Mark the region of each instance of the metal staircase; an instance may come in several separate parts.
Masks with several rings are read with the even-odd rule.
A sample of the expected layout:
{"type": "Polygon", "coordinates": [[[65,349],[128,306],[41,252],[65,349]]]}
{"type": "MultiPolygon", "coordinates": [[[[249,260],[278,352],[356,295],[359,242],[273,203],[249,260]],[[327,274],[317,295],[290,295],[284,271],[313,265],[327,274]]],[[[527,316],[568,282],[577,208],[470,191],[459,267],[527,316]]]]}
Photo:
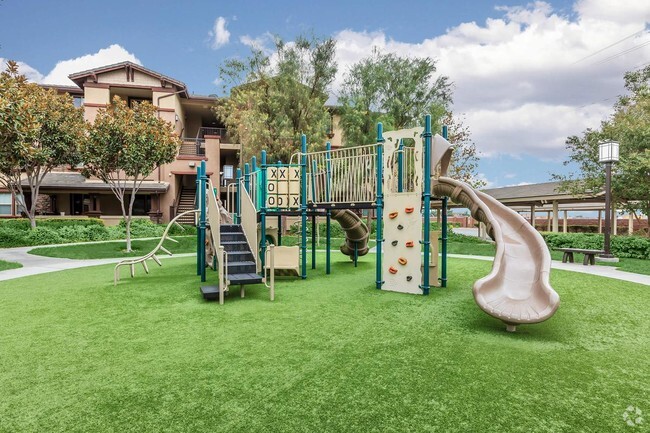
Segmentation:
{"type": "MultiPolygon", "coordinates": [[[[220,224],[220,231],[221,243],[227,258],[225,272],[225,280],[229,281],[228,285],[236,284],[241,286],[251,284],[257,284],[265,282],[262,277],[256,273],[256,265],[254,256],[248,244],[241,225],[235,224],[220,224]]],[[[201,290],[203,297],[207,300],[219,300],[220,286],[201,286],[201,290]]]]}
{"type": "MultiPolygon", "coordinates": [[[[183,187],[180,194],[177,208],[176,212],[176,216],[181,214],[195,209],[195,204],[196,188],[187,187],[183,187]]],[[[188,214],[178,219],[178,222],[182,224],[193,225],[195,224],[195,218],[194,214],[188,214]]]]}

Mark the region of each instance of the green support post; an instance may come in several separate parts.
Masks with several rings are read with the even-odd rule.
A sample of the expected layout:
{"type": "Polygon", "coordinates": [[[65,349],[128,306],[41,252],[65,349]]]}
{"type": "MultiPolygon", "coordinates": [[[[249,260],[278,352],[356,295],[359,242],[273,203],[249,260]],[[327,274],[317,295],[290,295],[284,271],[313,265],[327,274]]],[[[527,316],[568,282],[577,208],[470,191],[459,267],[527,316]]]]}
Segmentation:
{"type": "Polygon", "coordinates": [[[277,238],[278,246],[281,246],[282,244],[282,215],[278,215],[278,233],[277,238]]]}
{"type": "Polygon", "coordinates": [[[201,175],[199,184],[201,199],[200,220],[199,225],[200,223],[201,244],[199,250],[201,261],[200,265],[201,271],[201,282],[206,282],[206,263],[205,252],[206,230],[206,183],[207,179],[206,170],[206,162],[203,160],[200,165],[201,171],[201,175]]]}
{"type": "Polygon", "coordinates": [[[302,254],[301,271],[301,278],[306,280],[307,274],[307,257],[306,253],[307,233],[306,227],[307,221],[307,178],[306,174],[307,162],[307,148],[306,135],[301,135],[301,157],[300,161],[301,171],[301,250],[302,254]]]}
{"type": "Polygon", "coordinates": [[[242,194],[241,187],[242,173],[241,168],[237,168],[236,173],[236,189],[235,212],[235,217],[234,224],[241,224],[241,192],[242,194]]]}
{"type": "MultiPolygon", "coordinates": [[[[331,209],[328,208],[326,212],[326,273],[328,276],[331,272],[331,209]]],[[[326,179],[325,183],[326,195],[326,202],[330,202],[330,191],[331,169],[331,143],[327,141],[326,148],[326,179]]]]}
{"type": "Polygon", "coordinates": [[[251,194],[250,175],[251,175],[249,163],[245,163],[244,168],[244,186],[246,191],[250,196],[251,194]]]}
{"type": "Polygon", "coordinates": [[[430,162],[432,134],[431,129],[431,115],[425,115],[425,127],[423,135],[424,139],[424,167],[423,214],[423,237],[422,244],[424,245],[423,272],[423,282],[421,286],[424,295],[428,295],[430,287],[429,282],[430,245],[430,225],[431,175],[431,169],[430,162]]]}
{"type": "Polygon", "coordinates": [[[376,233],[376,289],[381,289],[383,284],[382,277],[382,258],[383,226],[383,170],[383,145],[384,141],[383,136],[383,126],[381,122],[377,126],[377,160],[376,164],[377,168],[377,192],[376,207],[377,211],[376,226],[377,224],[376,233]]]}
{"type": "MultiPolygon", "coordinates": [[[[441,221],[442,225],[441,229],[442,233],[441,244],[442,253],[441,262],[441,279],[440,277],[441,287],[443,288],[447,287],[447,252],[448,236],[447,217],[448,197],[442,197],[442,219],[441,221]]],[[[442,134],[443,138],[448,139],[448,128],[445,124],[442,129],[442,134]]]]}
{"type": "Polygon", "coordinates": [[[267,171],[267,161],[266,150],[261,150],[261,164],[260,168],[261,182],[260,195],[261,199],[260,212],[260,237],[261,255],[260,259],[262,272],[263,271],[264,273],[265,265],[266,237],[266,193],[267,171]]]}
{"type": "MultiPolygon", "coordinates": [[[[196,209],[201,210],[201,202],[202,196],[200,192],[201,166],[199,165],[196,169],[196,188],[195,203],[196,209]]],[[[197,275],[201,275],[201,246],[202,248],[201,239],[201,230],[199,225],[197,236],[197,275]]]]}
{"type": "Polygon", "coordinates": [[[316,216],[314,213],[312,216],[312,264],[311,268],[316,270],[316,232],[317,228],[316,227],[316,216]]]}

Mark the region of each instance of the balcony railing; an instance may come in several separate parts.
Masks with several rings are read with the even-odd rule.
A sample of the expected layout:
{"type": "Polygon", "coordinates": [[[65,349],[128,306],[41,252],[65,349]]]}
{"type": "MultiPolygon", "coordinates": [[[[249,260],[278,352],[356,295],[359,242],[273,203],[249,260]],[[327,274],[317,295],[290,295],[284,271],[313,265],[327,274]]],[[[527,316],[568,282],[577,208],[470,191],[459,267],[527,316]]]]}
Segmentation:
{"type": "Polygon", "coordinates": [[[205,156],[205,136],[216,135],[220,136],[220,142],[223,143],[232,144],[225,128],[200,127],[195,138],[189,137],[183,137],[183,143],[180,148],[179,155],[184,156],[205,156]]]}
{"type": "Polygon", "coordinates": [[[204,139],[206,135],[216,135],[220,136],[220,142],[223,143],[232,144],[226,128],[204,127],[200,127],[196,139],[204,139]]]}

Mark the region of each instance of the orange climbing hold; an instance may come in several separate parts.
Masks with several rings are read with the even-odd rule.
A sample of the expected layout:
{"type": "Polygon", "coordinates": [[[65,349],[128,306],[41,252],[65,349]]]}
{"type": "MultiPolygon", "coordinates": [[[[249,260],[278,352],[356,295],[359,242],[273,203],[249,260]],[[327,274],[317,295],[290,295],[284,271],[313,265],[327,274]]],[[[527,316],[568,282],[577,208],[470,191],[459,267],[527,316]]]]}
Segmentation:
{"type": "Polygon", "coordinates": [[[402,257],[401,256],[398,260],[398,262],[402,265],[406,265],[407,263],[407,259],[402,257]]]}
{"type": "Polygon", "coordinates": [[[414,246],[414,242],[412,241],[407,241],[405,244],[406,247],[412,248],[414,246]]]}
{"type": "Polygon", "coordinates": [[[398,212],[394,211],[396,212],[392,212],[389,214],[389,218],[393,219],[397,217],[398,216],[398,212]]]}
{"type": "Polygon", "coordinates": [[[390,268],[389,266],[389,272],[392,274],[396,274],[398,272],[398,268],[397,270],[396,268],[391,266],[390,268]]]}
{"type": "Polygon", "coordinates": [[[408,213],[412,213],[414,211],[414,207],[407,207],[406,209],[405,207],[405,212],[408,213]]]}

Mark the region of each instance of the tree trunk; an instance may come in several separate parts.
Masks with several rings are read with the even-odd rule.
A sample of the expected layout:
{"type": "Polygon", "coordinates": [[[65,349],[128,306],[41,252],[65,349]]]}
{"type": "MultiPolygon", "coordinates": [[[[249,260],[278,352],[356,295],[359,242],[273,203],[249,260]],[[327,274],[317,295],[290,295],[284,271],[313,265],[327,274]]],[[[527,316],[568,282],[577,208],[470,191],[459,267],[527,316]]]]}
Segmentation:
{"type": "Polygon", "coordinates": [[[132,251],[131,244],[131,235],[130,231],[131,219],[131,215],[129,215],[129,216],[125,218],[126,242],[126,252],[130,252],[132,251]]]}

